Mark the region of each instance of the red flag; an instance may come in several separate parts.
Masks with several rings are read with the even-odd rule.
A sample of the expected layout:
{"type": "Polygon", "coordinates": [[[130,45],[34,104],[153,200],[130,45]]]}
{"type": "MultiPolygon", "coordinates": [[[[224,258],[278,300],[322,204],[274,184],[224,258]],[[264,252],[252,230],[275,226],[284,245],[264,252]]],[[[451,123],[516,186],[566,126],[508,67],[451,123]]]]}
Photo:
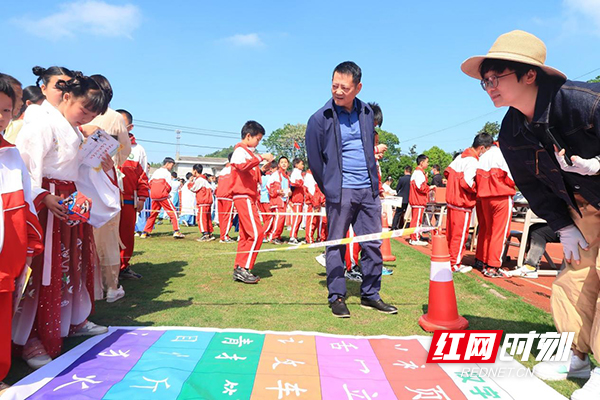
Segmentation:
{"type": "Polygon", "coordinates": [[[298,141],[294,141],[294,147],[298,150],[300,150],[300,147],[298,143],[296,142],[298,141]]]}

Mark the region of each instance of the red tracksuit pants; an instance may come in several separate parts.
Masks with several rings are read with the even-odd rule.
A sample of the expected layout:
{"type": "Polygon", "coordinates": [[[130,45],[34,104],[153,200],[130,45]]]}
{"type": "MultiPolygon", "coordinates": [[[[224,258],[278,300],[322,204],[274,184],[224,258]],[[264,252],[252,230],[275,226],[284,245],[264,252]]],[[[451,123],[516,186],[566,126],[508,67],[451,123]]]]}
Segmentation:
{"type": "Polygon", "coordinates": [[[12,302],[13,292],[0,292],[0,321],[2,321],[2,326],[0,329],[0,382],[5,378],[9,371],[11,363],[11,341],[12,325],[13,309],[12,302]]]}
{"type": "Polygon", "coordinates": [[[481,198],[477,205],[480,209],[477,213],[479,221],[479,232],[478,236],[476,257],[489,266],[497,268],[501,266],[504,253],[505,242],[510,232],[510,224],[512,216],[512,209],[513,201],[511,196],[498,196],[492,197],[481,198]]]}
{"type": "Polygon", "coordinates": [[[133,204],[123,204],[120,216],[120,222],[119,229],[120,239],[124,246],[120,251],[121,267],[121,271],[129,266],[129,262],[133,254],[135,241],[134,238],[136,218],[137,213],[133,204]]]}
{"type": "MultiPolygon", "coordinates": [[[[346,252],[345,257],[346,267],[349,272],[353,265],[358,265],[360,248],[360,243],[352,243],[346,245],[346,252]]],[[[349,238],[356,236],[351,225],[346,237],[349,238]]]]}
{"type": "Polygon", "coordinates": [[[294,214],[292,217],[291,223],[291,227],[290,238],[298,238],[298,233],[302,220],[303,216],[301,215],[303,207],[303,203],[292,203],[292,211],[294,214]]]}
{"type": "Polygon", "coordinates": [[[273,220],[272,215],[270,215],[271,210],[270,209],[270,203],[258,203],[258,207],[261,214],[260,213],[261,220],[264,228],[265,236],[271,227],[271,225],[273,220]]]}
{"type": "Polygon", "coordinates": [[[218,217],[220,232],[220,240],[224,240],[229,236],[229,232],[232,226],[233,212],[233,200],[218,198],[218,217]]]}
{"type": "Polygon", "coordinates": [[[179,230],[178,218],[176,210],[174,206],[169,198],[161,200],[152,200],[151,211],[145,226],[144,231],[150,234],[152,231],[159,212],[161,208],[165,210],[171,221],[174,232],[179,230]]]}
{"type": "Polygon", "coordinates": [[[239,236],[237,252],[235,260],[235,266],[239,266],[243,268],[252,269],[254,265],[257,255],[255,251],[259,250],[262,244],[263,237],[263,229],[261,225],[258,208],[255,201],[246,196],[241,196],[233,199],[239,218],[239,236]]]}
{"type": "Polygon", "coordinates": [[[271,212],[274,213],[272,225],[269,231],[265,230],[264,232],[266,236],[268,232],[268,240],[271,241],[277,239],[281,240],[281,236],[283,232],[285,223],[285,215],[280,215],[286,211],[285,205],[284,207],[271,206],[271,212]]]}
{"type": "Polygon", "coordinates": [[[448,204],[446,234],[449,249],[451,265],[454,271],[461,265],[462,259],[464,253],[465,243],[467,239],[472,213],[472,209],[454,207],[448,204]]]}
{"type": "Polygon", "coordinates": [[[211,205],[198,205],[197,220],[199,231],[203,234],[212,234],[213,228],[211,217],[211,205]]]}
{"type": "MultiPolygon", "coordinates": [[[[422,221],[424,213],[425,207],[423,206],[411,206],[412,213],[411,215],[410,228],[420,228],[422,225],[422,221]]],[[[414,241],[420,240],[421,236],[419,233],[413,233],[409,238],[414,241]]]]}

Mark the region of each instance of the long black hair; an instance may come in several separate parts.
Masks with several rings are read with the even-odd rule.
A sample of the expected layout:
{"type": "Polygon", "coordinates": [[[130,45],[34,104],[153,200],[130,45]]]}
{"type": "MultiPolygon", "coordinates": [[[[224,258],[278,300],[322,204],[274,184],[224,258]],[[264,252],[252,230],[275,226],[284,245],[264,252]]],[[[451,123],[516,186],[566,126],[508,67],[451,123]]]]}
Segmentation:
{"type": "Polygon", "coordinates": [[[75,72],[68,69],[64,67],[56,66],[52,66],[47,69],[39,66],[32,67],[32,73],[38,77],[36,81],[36,86],[40,87],[40,81],[42,81],[44,85],[48,85],[49,82],[52,76],[58,76],[65,75],[71,78],[75,77],[75,72]]]}
{"type": "Polygon", "coordinates": [[[76,98],[84,98],[84,107],[90,111],[100,114],[104,114],[108,107],[110,99],[109,99],[107,94],[92,77],[85,76],[80,73],[76,73],[72,79],[68,81],[62,80],[58,80],[55,87],[63,92],[61,93],[69,93],[76,98]]]}
{"type": "Polygon", "coordinates": [[[39,87],[34,85],[30,85],[23,89],[23,94],[22,98],[23,104],[17,116],[18,119],[25,111],[27,107],[27,100],[34,104],[39,102],[41,100],[46,99],[39,87]]]}

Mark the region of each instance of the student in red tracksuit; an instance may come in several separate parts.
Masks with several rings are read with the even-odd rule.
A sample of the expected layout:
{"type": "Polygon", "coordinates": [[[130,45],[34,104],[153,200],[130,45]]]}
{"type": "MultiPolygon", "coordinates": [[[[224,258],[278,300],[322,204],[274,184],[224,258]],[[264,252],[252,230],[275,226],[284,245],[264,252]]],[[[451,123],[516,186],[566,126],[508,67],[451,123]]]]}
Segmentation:
{"type": "Polygon", "coordinates": [[[231,176],[232,182],[229,193],[232,197],[239,217],[239,236],[237,252],[234,264],[233,279],[248,284],[257,284],[260,278],[251,273],[255,262],[258,251],[262,245],[263,229],[261,225],[257,203],[259,199],[259,188],[261,173],[259,165],[262,160],[269,162],[273,161],[273,155],[269,153],[259,155],[253,152],[265,134],[264,128],[257,121],[249,121],[244,124],[241,133],[242,141],[236,145],[231,160],[231,176]]]}
{"type": "Polygon", "coordinates": [[[233,199],[227,196],[231,188],[231,168],[230,163],[233,152],[228,155],[228,162],[218,175],[218,183],[215,192],[217,203],[218,216],[220,235],[220,243],[230,243],[234,241],[229,236],[229,232],[232,226],[233,214],[233,199]]]}
{"type": "Polygon", "coordinates": [[[489,149],[492,144],[492,137],[486,133],[480,133],[475,138],[471,147],[455,158],[444,172],[447,182],[446,200],[448,206],[446,235],[448,243],[452,269],[456,272],[468,273],[472,267],[461,264],[465,244],[468,234],[473,209],[476,204],[476,191],[475,179],[479,157],[489,149]]]}
{"type": "Polygon", "coordinates": [[[273,221],[273,215],[271,215],[269,194],[268,193],[268,182],[272,173],[277,170],[277,162],[271,162],[264,165],[262,169],[263,173],[261,177],[260,198],[258,205],[265,235],[271,228],[273,221]]]}
{"type": "Polygon", "coordinates": [[[174,158],[166,157],[163,161],[163,166],[155,171],[149,181],[150,193],[152,204],[151,212],[146,223],[143,234],[139,237],[143,239],[147,238],[152,231],[159,212],[162,208],[170,218],[174,231],[173,238],[180,239],[185,237],[179,230],[178,218],[176,210],[169,196],[172,189],[170,183],[172,179],[171,171],[175,164],[174,158]]]}
{"type": "Polygon", "coordinates": [[[313,204],[313,197],[315,193],[315,189],[317,186],[311,171],[307,170],[303,180],[305,199],[306,208],[308,214],[306,220],[305,235],[305,239],[308,244],[314,243],[314,239],[315,221],[317,217],[313,215],[314,211],[313,204]]]}
{"type": "Polygon", "coordinates": [[[212,189],[206,177],[202,173],[204,167],[200,164],[195,164],[192,169],[193,181],[188,183],[188,187],[192,192],[196,194],[196,205],[198,209],[197,214],[197,221],[199,229],[203,236],[196,240],[202,242],[211,241],[215,239],[212,235],[213,231],[213,227],[211,217],[211,208],[213,201],[213,196],[212,189]]]}
{"type": "MultiPolygon", "coordinates": [[[[317,234],[316,242],[322,242],[327,240],[328,234],[327,215],[315,217],[313,224],[313,230],[316,230],[317,234]]],[[[318,185],[315,185],[315,193],[312,197],[313,211],[315,213],[320,213],[325,211],[325,207],[326,201],[325,196],[320,189],[318,185]]]]}
{"type": "MultiPolygon", "coordinates": [[[[426,175],[424,171],[428,168],[428,163],[429,159],[426,155],[422,154],[417,157],[417,167],[411,176],[410,185],[409,203],[412,210],[412,214],[410,224],[410,228],[417,228],[421,227],[423,217],[428,198],[429,192],[431,188],[428,184],[426,175]]],[[[413,233],[410,237],[409,243],[414,246],[426,246],[427,242],[419,240],[421,237],[419,233],[413,233]]]]}
{"type": "Polygon", "coordinates": [[[490,277],[501,277],[506,276],[500,268],[503,256],[505,241],[510,231],[510,224],[512,215],[513,197],[515,193],[515,184],[506,162],[499,148],[495,144],[480,158],[476,176],[477,194],[478,204],[479,232],[477,247],[476,258],[484,264],[484,275],[490,277]]]}
{"type": "Polygon", "coordinates": [[[289,179],[291,190],[290,202],[292,206],[292,213],[295,213],[292,217],[290,236],[289,244],[298,244],[298,233],[302,220],[302,213],[304,202],[304,178],[303,173],[304,167],[304,163],[300,158],[295,158],[292,163],[293,165],[293,169],[289,179]]]}
{"type": "MultiPolygon", "coordinates": [[[[26,264],[31,265],[31,257],[41,253],[43,249],[42,234],[42,228],[39,223],[33,203],[32,189],[29,173],[17,149],[9,143],[0,134],[0,222],[0,266],[0,332],[0,381],[5,378],[10,368],[11,360],[11,336],[13,313],[13,292],[15,288],[15,281],[21,274],[26,264]]],[[[4,130],[10,121],[11,117],[10,112],[4,110],[11,110],[14,98],[14,92],[8,82],[0,82],[0,131],[4,130]]]]}
{"type": "Polygon", "coordinates": [[[282,244],[281,235],[283,231],[285,223],[285,217],[280,213],[285,213],[288,199],[290,194],[290,189],[289,178],[286,171],[289,165],[289,160],[284,155],[278,159],[278,169],[271,175],[267,185],[270,201],[271,212],[276,214],[273,217],[273,222],[270,230],[265,232],[265,236],[268,235],[269,242],[276,244],[282,244]]]}
{"type": "Polygon", "coordinates": [[[136,218],[137,212],[143,210],[145,201],[149,196],[149,185],[148,185],[146,153],[144,149],[141,145],[137,144],[134,135],[130,132],[133,128],[133,117],[128,111],[121,109],[116,111],[122,115],[127,125],[131,142],[131,152],[127,159],[119,168],[123,176],[122,180],[123,184],[122,191],[122,208],[120,216],[120,223],[119,227],[120,239],[124,246],[120,251],[121,264],[119,276],[120,279],[139,279],[143,276],[134,271],[128,266],[133,253],[135,241],[134,239],[136,218]]]}

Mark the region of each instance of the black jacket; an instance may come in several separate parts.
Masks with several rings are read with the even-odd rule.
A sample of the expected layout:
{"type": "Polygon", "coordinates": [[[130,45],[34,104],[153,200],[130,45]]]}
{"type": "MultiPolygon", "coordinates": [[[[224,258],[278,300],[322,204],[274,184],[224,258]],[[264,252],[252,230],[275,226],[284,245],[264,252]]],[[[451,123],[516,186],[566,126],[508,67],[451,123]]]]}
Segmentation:
{"type": "Polygon", "coordinates": [[[408,204],[409,200],[410,187],[410,183],[411,175],[403,175],[403,176],[399,178],[396,188],[397,195],[402,197],[402,203],[404,204],[408,204]]]}
{"type": "Polygon", "coordinates": [[[499,144],[517,186],[527,199],[533,211],[547,222],[555,231],[573,223],[569,210],[570,206],[579,213],[573,196],[576,191],[596,208],[600,210],[600,175],[586,176],[562,171],[554,155],[553,138],[564,148],[569,156],[576,155],[588,159],[600,155],[600,83],[589,83],[569,81],[553,82],[540,85],[537,98],[532,122],[526,126],[524,114],[511,106],[503,120],[499,136],[499,144]]]}

